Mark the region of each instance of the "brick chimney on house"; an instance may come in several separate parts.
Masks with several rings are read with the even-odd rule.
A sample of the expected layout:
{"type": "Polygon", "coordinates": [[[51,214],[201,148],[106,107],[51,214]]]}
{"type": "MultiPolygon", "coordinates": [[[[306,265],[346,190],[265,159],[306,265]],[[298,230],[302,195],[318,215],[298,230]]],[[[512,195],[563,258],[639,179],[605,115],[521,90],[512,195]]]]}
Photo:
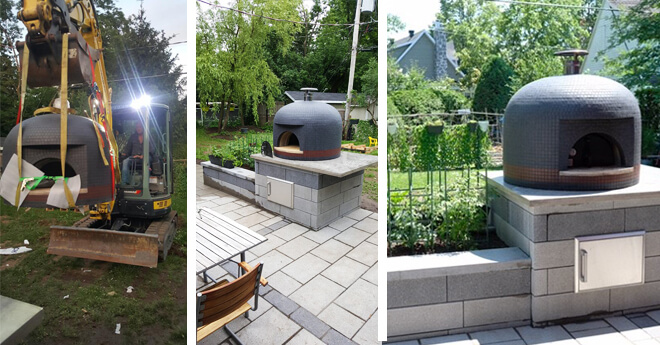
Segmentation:
{"type": "Polygon", "coordinates": [[[433,33],[433,37],[435,41],[435,75],[436,79],[441,79],[447,77],[447,64],[446,41],[446,37],[443,26],[438,20],[434,24],[433,33]]]}

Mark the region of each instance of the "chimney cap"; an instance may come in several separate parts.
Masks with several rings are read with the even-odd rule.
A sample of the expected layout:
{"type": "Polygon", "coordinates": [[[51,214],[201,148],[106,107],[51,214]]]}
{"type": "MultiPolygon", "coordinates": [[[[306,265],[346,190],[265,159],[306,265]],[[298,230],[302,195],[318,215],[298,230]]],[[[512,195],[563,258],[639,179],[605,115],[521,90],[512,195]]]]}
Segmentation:
{"type": "Polygon", "coordinates": [[[573,56],[573,57],[577,56],[581,56],[588,55],[588,51],[587,50],[579,49],[569,49],[560,51],[554,53],[555,56],[573,56]]]}
{"type": "Polygon", "coordinates": [[[409,37],[412,38],[414,36],[415,32],[414,30],[408,30],[409,34],[409,37]]]}

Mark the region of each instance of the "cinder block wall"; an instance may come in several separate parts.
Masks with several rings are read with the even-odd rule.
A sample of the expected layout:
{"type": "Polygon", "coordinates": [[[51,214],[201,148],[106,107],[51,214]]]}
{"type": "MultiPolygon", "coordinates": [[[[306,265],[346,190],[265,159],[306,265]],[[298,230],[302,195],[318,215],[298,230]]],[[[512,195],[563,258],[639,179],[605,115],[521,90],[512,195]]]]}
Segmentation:
{"type": "Polygon", "coordinates": [[[387,258],[388,272],[387,287],[388,341],[402,340],[529,324],[530,320],[530,273],[531,259],[516,247],[468,252],[387,258]]]}
{"type": "MultiPolygon", "coordinates": [[[[509,245],[518,247],[531,257],[531,315],[534,325],[543,325],[567,319],[582,318],[635,310],[657,308],[660,304],[660,205],[636,207],[634,202],[628,203],[630,207],[612,208],[612,201],[608,209],[581,211],[579,206],[560,207],[545,214],[532,214],[513,201],[499,195],[491,190],[493,219],[499,237],[509,245]],[[636,286],[615,288],[588,292],[574,293],[575,247],[574,238],[587,235],[617,233],[638,230],[645,230],[645,284],[636,286]]],[[[641,200],[637,203],[648,203],[648,200],[641,200]]],[[[598,206],[590,205],[592,209],[598,206]]]]}
{"type": "Polygon", "coordinates": [[[255,200],[255,183],[254,172],[240,168],[228,169],[212,164],[209,162],[202,162],[204,184],[230,193],[250,200],[255,200]]]}
{"type": "Polygon", "coordinates": [[[255,200],[257,204],[288,219],[307,227],[318,230],[326,226],[338,218],[358,208],[362,192],[363,176],[363,170],[341,178],[333,176],[311,172],[284,166],[274,165],[256,160],[255,173],[255,200]],[[289,181],[294,183],[294,207],[290,208],[268,201],[266,182],[268,177],[276,178],[289,181]]]}

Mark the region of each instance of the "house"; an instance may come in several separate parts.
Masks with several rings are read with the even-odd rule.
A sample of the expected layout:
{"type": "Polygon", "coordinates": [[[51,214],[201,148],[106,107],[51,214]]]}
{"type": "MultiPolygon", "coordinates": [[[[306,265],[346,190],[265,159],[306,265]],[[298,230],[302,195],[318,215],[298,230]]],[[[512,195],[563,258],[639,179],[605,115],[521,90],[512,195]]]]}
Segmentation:
{"type": "MultiPolygon", "coordinates": [[[[312,100],[326,103],[336,108],[339,112],[343,119],[345,113],[346,99],[346,93],[311,92],[312,100]]],[[[367,109],[368,107],[352,106],[351,113],[351,119],[368,120],[372,118],[378,120],[378,108],[377,103],[367,109]]],[[[286,91],[285,95],[288,99],[287,103],[304,100],[304,91],[286,91]]]]}
{"type": "Polygon", "coordinates": [[[636,42],[630,41],[616,47],[610,48],[610,40],[613,34],[613,24],[621,14],[620,9],[624,10],[639,4],[642,0],[605,0],[602,7],[613,10],[603,10],[599,11],[593,31],[591,35],[588,47],[588,53],[581,68],[581,73],[590,74],[596,74],[612,78],[615,76],[605,75],[604,70],[605,61],[616,59],[621,53],[636,48],[636,42]]]}
{"type": "Polygon", "coordinates": [[[409,35],[392,43],[388,49],[388,55],[395,60],[398,65],[406,72],[412,67],[415,66],[424,70],[426,79],[435,80],[448,77],[458,81],[465,75],[458,70],[459,62],[456,56],[453,42],[447,42],[443,26],[440,22],[436,21],[434,25],[433,31],[425,30],[416,33],[412,30],[409,31],[409,35]]]}

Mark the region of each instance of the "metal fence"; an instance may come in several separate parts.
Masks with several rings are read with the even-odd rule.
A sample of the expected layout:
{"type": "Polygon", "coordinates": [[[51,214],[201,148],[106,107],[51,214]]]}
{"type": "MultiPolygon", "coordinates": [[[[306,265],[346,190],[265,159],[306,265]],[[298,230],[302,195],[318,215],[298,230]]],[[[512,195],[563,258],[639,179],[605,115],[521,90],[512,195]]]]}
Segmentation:
{"type": "MultiPolygon", "coordinates": [[[[456,227],[473,227],[469,229],[461,229],[462,233],[472,233],[476,231],[483,231],[488,241],[486,206],[487,196],[487,179],[489,162],[487,156],[476,154],[473,159],[457,160],[446,159],[439,154],[436,164],[424,166],[409,164],[404,170],[392,163],[398,160],[393,156],[398,143],[388,141],[388,175],[387,179],[388,213],[388,240],[407,241],[400,236],[417,236],[421,242],[435,241],[436,237],[446,242],[456,238],[456,227]],[[485,213],[471,216],[468,212],[485,213]],[[407,218],[402,221],[401,214],[405,214],[407,218]]],[[[474,143],[478,146],[483,142],[480,136],[487,135],[491,143],[501,139],[501,114],[471,114],[421,114],[397,116],[389,116],[387,120],[399,118],[398,123],[406,123],[401,127],[396,130],[406,132],[397,136],[389,135],[388,140],[395,138],[405,141],[398,144],[400,148],[407,142],[413,156],[423,148],[415,146],[412,127],[421,126],[431,120],[441,119],[450,124],[445,126],[445,131],[455,126],[464,125],[472,120],[488,121],[488,129],[484,131],[478,129],[472,133],[478,137],[474,143]]],[[[448,147],[441,147],[447,141],[439,141],[438,153],[447,152],[448,147]]],[[[485,147],[475,147],[476,151],[486,150],[485,147]]],[[[408,239],[411,244],[413,239],[408,239]]]]}

